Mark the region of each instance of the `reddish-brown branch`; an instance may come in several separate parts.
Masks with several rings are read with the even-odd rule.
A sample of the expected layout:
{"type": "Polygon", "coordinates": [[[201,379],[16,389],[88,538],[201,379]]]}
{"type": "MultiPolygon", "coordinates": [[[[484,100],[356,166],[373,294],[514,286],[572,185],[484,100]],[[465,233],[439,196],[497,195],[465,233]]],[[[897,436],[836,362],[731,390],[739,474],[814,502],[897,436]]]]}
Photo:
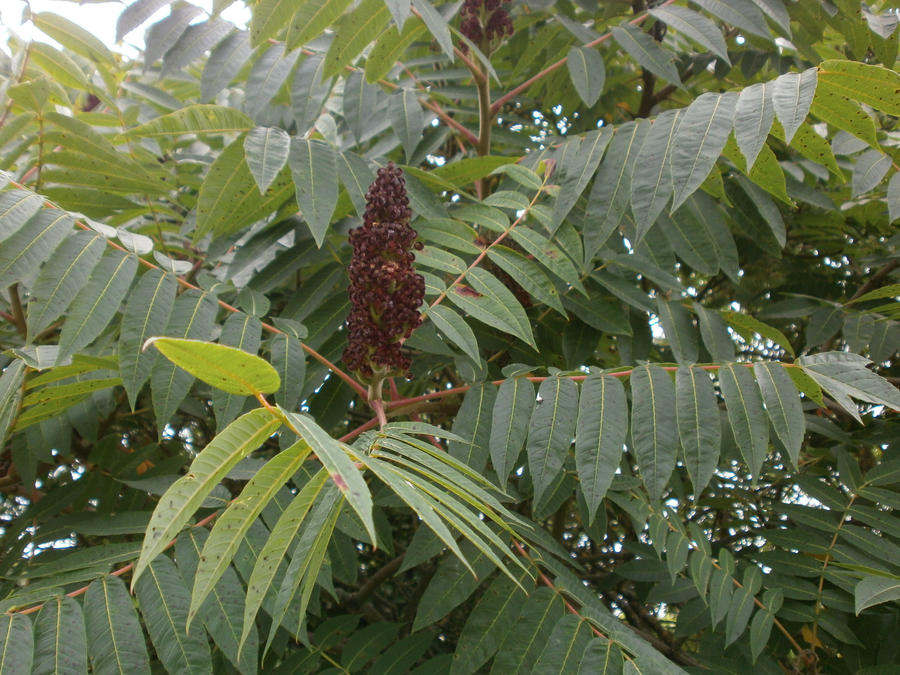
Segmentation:
{"type": "MultiPolygon", "coordinates": [[[[505,104],[551,73],[565,65],[567,62],[567,57],[565,57],[548,66],[538,73],[521,84],[511,90],[494,102],[491,107],[491,114],[496,115],[505,104]]],[[[612,35],[611,31],[600,36],[594,40],[585,44],[584,47],[591,47],[596,46],[608,40],[612,35]]],[[[649,13],[644,13],[629,21],[630,24],[637,25],[641,23],[649,17],[649,13]]],[[[667,0],[660,5],[660,8],[674,3],[676,0],[667,0]]]]}

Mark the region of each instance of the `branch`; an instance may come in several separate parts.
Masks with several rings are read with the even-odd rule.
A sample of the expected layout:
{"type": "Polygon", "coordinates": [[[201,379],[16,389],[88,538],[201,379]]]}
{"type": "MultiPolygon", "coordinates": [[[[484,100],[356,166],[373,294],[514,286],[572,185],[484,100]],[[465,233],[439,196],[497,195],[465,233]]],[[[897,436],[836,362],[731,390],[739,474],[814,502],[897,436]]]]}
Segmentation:
{"type": "MultiPolygon", "coordinates": [[[[565,57],[552,64],[524,82],[511,90],[492,104],[491,109],[492,115],[496,115],[500,110],[508,101],[517,96],[537,82],[563,66],[567,63],[567,57],[565,57]]],[[[596,46],[608,40],[613,35],[610,31],[583,45],[585,47],[591,47],[596,46]]],[[[641,23],[649,17],[649,13],[644,13],[628,22],[633,25],[637,25],[641,23]]],[[[667,0],[658,6],[663,7],[674,3],[676,0],[667,0]]]]}

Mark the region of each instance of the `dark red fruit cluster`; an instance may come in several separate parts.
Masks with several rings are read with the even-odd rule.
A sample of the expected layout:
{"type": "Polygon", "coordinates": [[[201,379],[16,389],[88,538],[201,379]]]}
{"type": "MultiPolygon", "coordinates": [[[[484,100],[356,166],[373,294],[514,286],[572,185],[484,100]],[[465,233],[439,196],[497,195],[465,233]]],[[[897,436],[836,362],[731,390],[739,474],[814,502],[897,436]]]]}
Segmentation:
{"type": "Polygon", "coordinates": [[[506,36],[512,36],[514,29],[509,13],[500,6],[512,0],[465,0],[460,12],[462,19],[460,26],[460,32],[475,44],[487,49],[493,41],[499,42],[506,36]],[[485,37],[488,45],[482,43],[485,37]]]}
{"type": "Polygon", "coordinates": [[[418,233],[408,225],[411,214],[402,171],[391,163],[380,169],[366,196],[367,203],[363,225],[350,231],[349,239],[354,252],[349,267],[351,309],[347,322],[349,343],[343,354],[343,361],[349,369],[366,378],[407,373],[412,360],[400,350],[402,343],[422,321],[419,311],[425,292],[424,278],[415,272],[413,249],[422,249],[421,243],[416,241],[418,233]]]}

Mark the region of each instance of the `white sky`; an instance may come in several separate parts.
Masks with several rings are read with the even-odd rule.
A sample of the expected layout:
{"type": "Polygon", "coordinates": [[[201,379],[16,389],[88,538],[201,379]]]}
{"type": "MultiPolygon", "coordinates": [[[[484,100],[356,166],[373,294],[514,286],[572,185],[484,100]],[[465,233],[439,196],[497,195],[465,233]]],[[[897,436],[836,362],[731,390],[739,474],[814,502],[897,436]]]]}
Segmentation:
{"type": "MultiPolygon", "coordinates": [[[[34,13],[49,11],[60,15],[89,30],[110,47],[131,55],[135,55],[135,49],[143,47],[143,37],[147,27],[167,15],[169,7],[162,8],[142,25],[124,37],[121,45],[115,45],[115,29],[118,16],[127,5],[132,4],[135,0],[117,0],[105,2],[91,1],[84,5],[72,0],[22,0],[0,0],[0,49],[7,51],[6,44],[11,32],[24,40],[36,39],[56,44],[34,28],[30,22],[21,22],[24,11],[29,4],[34,13]]],[[[242,0],[238,0],[221,15],[241,27],[247,24],[250,14],[242,0]]],[[[188,0],[209,13],[212,5],[212,0],[188,0]]],[[[207,19],[208,14],[200,14],[194,23],[207,19]]]]}

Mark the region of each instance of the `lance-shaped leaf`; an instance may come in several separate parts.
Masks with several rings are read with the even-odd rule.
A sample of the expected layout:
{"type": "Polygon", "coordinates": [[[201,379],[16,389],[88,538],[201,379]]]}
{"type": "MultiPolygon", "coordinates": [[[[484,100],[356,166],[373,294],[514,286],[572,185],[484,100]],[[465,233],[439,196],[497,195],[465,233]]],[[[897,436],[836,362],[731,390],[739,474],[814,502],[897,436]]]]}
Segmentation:
{"type": "Polygon", "coordinates": [[[572,673],[579,664],[582,656],[593,635],[590,622],[583,617],[568,613],[557,622],[547,641],[546,645],[535,664],[533,674],[547,675],[572,673]]]}
{"type": "Polygon", "coordinates": [[[284,0],[262,0],[255,5],[250,24],[250,36],[252,46],[256,47],[268,39],[273,38],[287,25],[297,10],[297,3],[284,0]]]}
{"type": "MultiPolygon", "coordinates": [[[[239,312],[230,315],[226,320],[219,339],[220,344],[236,347],[247,353],[255,356],[260,346],[262,327],[259,318],[239,312]]],[[[246,402],[246,396],[239,394],[229,393],[219,388],[215,388],[212,393],[213,409],[216,419],[217,431],[223,428],[237,417],[243,409],[246,402]]],[[[274,368],[267,363],[269,375],[274,368]]],[[[258,363],[253,370],[259,369],[258,363]]],[[[279,391],[283,383],[279,382],[279,391]]],[[[281,376],[276,372],[280,381],[281,376]]]]}
{"type": "Polygon", "coordinates": [[[652,227],[672,196],[673,190],[670,166],[671,155],[681,110],[662,112],[653,123],[636,159],[636,170],[632,177],[631,186],[631,207],[636,226],[635,246],[639,244],[648,230],[652,227]]]}
{"type": "Polygon", "coordinates": [[[560,159],[557,171],[561,172],[560,189],[553,207],[549,228],[551,232],[555,232],[571,210],[597,170],[604,152],[613,135],[606,130],[602,129],[588,132],[582,139],[571,141],[564,147],[572,149],[565,158],[560,159]]]}
{"type": "Polygon", "coordinates": [[[210,100],[231,82],[243,66],[249,61],[252,52],[249,41],[249,33],[245,31],[236,31],[227,37],[212,50],[205,64],[201,78],[201,92],[200,101],[205,102],[210,100]]]}
{"type": "Polygon", "coordinates": [[[515,250],[502,245],[493,245],[488,252],[489,258],[527,292],[534,299],[551,307],[565,317],[566,313],[560,298],[559,291],[549,277],[534,260],[515,250]]]}
{"type": "Polygon", "coordinates": [[[341,17],[337,25],[335,37],[325,57],[324,76],[331,77],[338,74],[343,68],[351,63],[385,27],[391,16],[384,0],[364,0],[355,9],[341,17]]]}
{"type": "Polygon", "coordinates": [[[671,208],[673,212],[706,180],[725,145],[731,131],[737,99],[737,94],[733,92],[719,93],[706,92],[695,99],[681,117],[676,133],[670,166],[674,185],[674,194],[671,208]]]}
{"type": "Polygon", "coordinates": [[[260,193],[264,194],[286,164],[290,149],[290,137],[284,130],[277,127],[255,127],[247,135],[244,140],[244,149],[247,164],[259,188],[260,193]]]}
{"type": "Polygon", "coordinates": [[[348,448],[334,439],[317,424],[310,416],[281,410],[285,415],[287,422],[296,433],[307,441],[318,458],[329,472],[331,478],[341,493],[360,518],[373,542],[378,541],[372,514],[373,505],[372,498],[365,480],[348,453],[348,448]]]}
{"type": "Polygon", "coordinates": [[[628,23],[613,27],[611,31],[614,38],[627,53],[645,69],[675,85],[681,86],[681,81],[672,54],[665,49],[648,34],[639,28],[628,23]]]}
{"type": "Polygon", "coordinates": [[[702,15],[687,8],[675,5],[654,7],[649,10],[650,15],[666,24],[671,28],[686,35],[729,64],[731,63],[728,56],[726,44],[721,31],[714,23],[702,15]]]}
{"type": "Polygon", "coordinates": [[[526,445],[529,466],[534,486],[534,502],[539,502],[545,490],[553,483],[563,466],[575,433],[578,398],[578,387],[571,379],[560,377],[552,377],[545,380],[540,385],[534,411],[529,426],[528,439],[526,445]]]}
{"type": "Polygon", "coordinates": [[[636,160],[650,128],[650,123],[644,119],[633,123],[627,123],[618,127],[596,175],[588,200],[584,236],[585,261],[589,262],[619,225],[628,207],[632,192],[632,176],[636,166],[636,160]]]}
{"type": "Polygon", "coordinates": [[[0,444],[5,443],[7,433],[13,421],[19,412],[19,408],[22,397],[22,386],[24,382],[26,363],[20,359],[14,359],[4,370],[0,376],[0,444]]]}
{"type": "Polygon", "coordinates": [[[892,163],[891,157],[876,149],[869,149],[858,157],[853,169],[852,180],[852,190],[854,197],[865,193],[878,186],[891,167],[892,163]]]}
{"type": "Polygon", "coordinates": [[[507,634],[509,628],[518,617],[526,596],[515,586],[514,582],[501,574],[492,582],[468,617],[459,639],[458,645],[453,656],[453,663],[450,671],[451,675],[473,673],[494,655],[507,634]]]}
{"type": "Polygon", "coordinates": [[[881,576],[871,575],[865,577],[858,582],[854,588],[855,612],[857,616],[865,609],[886,602],[900,600],[900,578],[893,576],[881,576]]]}
{"type": "Polygon", "coordinates": [[[753,334],[756,333],[776,343],[792,356],[794,356],[794,351],[789,340],[781,331],[758,320],[751,316],[733,311],[719,311],[720,316],[749,342],[753,338],[753,334]]]}
{"type": "Polygon", "coordinates": [[[412,0],[413,5],[419,13],[428,30],[437,42],[444,54],[453,59],[453,52],[454,47],[447,19],[438,11],[438,8],[426,0],[412,0]]]}
{"type": "Polygon", "coordinates": [[[388,101],[388,111],[392,126],[403,147],[407,161],[411,158],[422,136],[426,121],[424,112],[414,91],[407,88],[402,88],[390,97],[388,101]]]}
{"type": "Polygon", "coordinates": [[[305,43],[319,35],[342,15],[346,7],[350,4],[350,0],[309,0],[299,5],[289,26],[286,40],[288,47],[292,49],[305,43]]]}
{"type": "Polygon", "coordinates": [[[632,397],[631,428],[632,444],[638,466],[651,499],[655,500],[660,498],[675,464],[676,452],[678,444],[675,391],[675,385],[667,372],[657,366],[648,365],[635,368],[631,376],[632,397]]]}
{"type": "Polygon", "coordinates": [[[736,141],[746,161],[748,171],[752,168],[765,142],[775,116],[775,110],[772,98],[772,91],[773,87],[771,83],[757,83],[745,88],[740,92],[736,106],[734,122],[734,132],[736,141]]]}
{"type": "Polygon", "coordinates": [[[200,134],[247,131],[253,127],[252,119],[245,114],[233,108],[209,104],[198,104],[185,107],[175,112],[155,118],[148,122],[128,130],[127,135],[131,138],[158,138],[188,134],[200,134]]]}
{"type": "Polygon", "coordinates": [[[537,659],[544,648],[555,624],[566,614],[561,596],[547,587],[540,587],[530,595],[523,605],[514,625],[517,629],[508,631],[506,637],[494,659],[491,673],[495,675],[527,671],[537,659]]]}
{"type": "Polygon", "coordinates": [[[142,631],[134,605],[122,580],[113,576],[104,576],[91,583],[85,595],[83,609],[88,641],[88,651],[94,672],[111,672],[141,674],[150,674],[149,660],[142,631]]]}
{"type": "Polygon", "coordinates": [[[243,620],[243,627],[239,643],[242,650],[250,634],[255,631],[255,618],[275,578],[280,564],[287,554],[288,549],[323,490],[330,489],[337,494],[337,489],[330,488],[329,474],[324,468],[309,480],[280,515],[268,538],[257,556],[248,580],[243,620]]]}
{"type": "Polygon", "coordinates": [[[279,375],[281,383],[279,388],[275,395],[276,402],[285,409],[294,409],[300,401],[306,370],[305,358],[302,346],[299,340],[292,336],[280,334],[273,337],[271,347],[271,360],[279,375]]]}
{"type": "Polygon", "coordinates": [[[527,437],[528,423],[531,417],[535,401],[534,385],[524,377],[516,377],[505,380],[499,387],[493,409],[490,431],[490,455],[493,467],[497,474],[501,485],[505,485],[509,473],[513,468],[527,437]]]}
{"type": "Polygon", "coordinates": [[[355,70],[346,77],[344,89],[342,113],[357,142],[362,141],[368,129],[372,113],[376,108],[379,101],[381,91],[377,85],[371,84],[367,81],[362,71],[355,70]]]}
{"type": "Polygon", "coordinates": [[[267,105],[277,93],[289,75],[300,53],[296,50],[285,53],[285,46],[281,43],[275,43],[270,46],[254,64],[246,82],[246,98],[245,107],[251,115],[256,118],[265,111],[267,105]]]}
{"type": "Polygon", "coordinates": [[[590,526],[602,500],[606,493],[619,466],[628,430],[627,406],[624,387],[619,379],[608,375],[599,375],[592,373],[583,383],[579,404],[575,440],[575,460],[581,487],[588,509],[590,526]]]}
{"type": "Polygon", "coordinates": [[[472,387],[467,391],[453,424],[452,431],[456,436],[466,439],[465,442],[451,441],[448,445],[448,454],[478,472],[482,471],[489,455],[492,413],[498,390],[492,385],[480,385],[472,387]]]}
{"type": "Polygon", "coordinates": [[[763,401],[750,370],[742,365],[732,363],[721,367],[718,372],[720,387],[727,407],[728,417],[735,440],[752,475],[758,476],[767,452],[769,436],[768,424],[763,407],[763,401]]]}
{"type": "Polygon", "coordinates": [[[475,574],[456,556],[446,558],[441,562],[424,591],[413,625],[413,631],[429,625],[445,616],[453,609],[469,598],[492,568],[492,562],[479,551],[474,551],[472,544],[467,543],[463,545],[465,557],[471,562],[475,574]]]}
{"type": "Polygon", "coordinates": [[[683,304],[677,301],[669,301],[658,295],[657,302],[658,317],[669,345],[677,362],[682,363],[694,363],[698,357],[698,343],[696,334],[690,314],[683,304]]]}
{"type": "Polygon", "coordinates": [[[53,209],[44,209],[39,211],[21,227],[5,240],[0,248],[0,287],[5,288],[14,283],[33,277],[40,265],[51,256],[53,252],[66,237],[71,234],[74,223],[73,218],[66,212],[53,209]]]}
{"type": "Polygon", "coordinates": [[[507,288],[489,272],[476,267],[467,272],[473,287],[458,283],[447,294],[452,302],[475,318],[489,325],[520,338],[534,348],[535,344],[530,323],[521,305],[507,288]]]}
{"type": "Polygon", "coordinates": [[[900,73],[880,65],[873,65],[847,60],[827,60],[818,67],[818,80],[821,86],[827,87],[831,90],[854,101],[858,101],[890,115],[900,115],[900,103],[897,96],[897,91],[900,86],[900,73]]]}
{"type": "Polygon", "coordinates": [[[481,359],[476,338],[471,328],[460,315],[453,310],[443,305],[437,305],[428,309],[428,315],[438,329],[442,333],[476,363],[479,363],[481,359]]]}
{"type": "Polygon", "coordinates": [[[59,359],[61,360],[87,346],[103,331],[117,312],[130,287],[137,269],[138,257],[115,250],[108,252],[95,268],[89,281],[81,290],[71,306],[68,319],[65,323],[60,334],[60,350],[59,359]]]}
{"type": "Polygon", "coordinates": [[[811,68],[799,73],[784,73],[773,82],[772,99],[775,113],[783,126],[786,142],[790,143],[796,131],[805,120],[815,93],[817,81],[817,68],[811,68]]]}
{"type": "MultiPolygon", "coordinates": [[[[176,298],[165,331],[167,335],[180,338],[203,340],[208,339],[212,331],[218,306],[212,297],[199,291],[189,290],[176,298]]],[[[151,391],[154,410],[157,420],[157,425],[161,432],[188,393],[195,379],[193,375],[177,367],[173,362],[157,359],[151,370],[151,391]]]]}
{"type": "Polygon", "coordinates": [[[287,609],[293,602],[298,590],[300,594],[298,605],[299,625],[289,628],[291,633],[301,639],[306,639],[303,628],[306,622],[305,612],[327,551],[327,546],[332,536],[337,519],[341,512],[340,508],[343,501],[340,490],[331,488],[325,490],[311,510],[309,516],[303,524],[295,547],[292,553],[292,559],[278,592],[272,614],[273,619],[266,644],[265,651],[269,648],[276,633],[285,616],[287,609]]]}
{"type": "Polygon", "coordinates": [[[75,674],[87,672],[88,667],[86,634],[84,618],[80,604],[70,597],[58,597],[45,603],[35,623],[35,649],[33,673],[51,673],[63,675],[75,674]]]}
{"type": "MultiPolygon", "coordinates": [[[[198,614],[216,645],[241,672],[253,675],[257,672],[258,644],[258,633],[251,629],[246,647],[239,655],[239,647],[245,594],[243,586],[234,568],[228,567],[206,600],[200,608],[198,614]]],[[[199,562],[199,556],[208,534],[205,528],[188,528],[178,537],[175,547],[175,558],[184,579],[193,579],[199,562]]]]}
{"type": "Polygon", "coordinates": [[[5,613],[0,616],[0,672],[4,675],[13,675],[32,672],[32,666],[34,659],[34,638],[31,621],[28,616],[20,613],[5,613]]]}
{"type": "Polygon", "coordinates": [[[131,405],[134,410],[140,389],[149,377],[156,354],[142,352],[142,347],[149,337],[163,333],[168,323],[175,299],[177,284],[175,277],[159,269],[151,269],[144,273],[128,297],[123,315],[118,348],[119,368],[123,383],[131,405]]]}
{"type": "Polygon", "coordinates": [[[12,189],[0,194],[0,242],[15,232],[36,213],[40,210],[44,199],[39,195],[29,190],[12,189]]]}
{"type": "Polygon", "coordinates": [[[268,461],[248,482],[242,491],[241,496],[232,503],[215,523],[201,553],[190,599],[189,620],[192,620],[233,559],[245,535],[254,521],[290,478],[297,473],[312,450],[306,441],[300,440],[268,461]]]}
{"type": "Polygon", "coordinates": [[[187,621],[190,596],[180,573],[168,556],[160,556],[151,562],[145,573],[135,585],[135,592],[149,634],[161,662],[169,672],[188,673],[209,673],[212,669],[212,662],[205,631],[195,629],[191,634],[187,634],[187,621]]]}
{"type": "Polygon", "coordinates": [[[140,556],[132,579],[137,580],[148,565],[167,545],[181,529],[209,494],[238,462],[260,446],[282,423],[265,409],[257,409],[240,417],[212,440],[197,456],[191,464],[187,474],[178,479],[164,494],[154,511],[147,529],[140,556]]]}
{"type": "Polygon", "coordinates": [[[685,465],[691,478],[694,489],[694,499],[698,499],[714,472],[719,458],[721,442],[721,427],[718,423],[718,407],[714,387],[707,373],[700,368],[680,366],[676,374],[676,403],[678,431],[684,453],[685,465]]]}
{"type": "Polygon", "coordinates": [[[758,362],[754,364],[754,373],[761,391],[767,414],[774,430],[786,450],[793,465],[798,467],[799,455],[805,432],[806,425],[798,392],[792,380],[782,365],[776,363],[758,362]]]}
{"type": "Polygon", "coordinates": [[[32,298],[27,318],[29,341],[53,322],[66,310],[90,277],[92,271],[99,261],[105,248],[105,239],[94,232],[76,232],[66,239],[53,254],[53,264],[44,265],[36,281],[32,291],[32,298]]]}
{"type": "Polygon", "coordinates": [[[327,143],[316,140],[308,140],[294,137],[292,141],[288,162],[291,168],[297,190],[296,195],[302,216],[306,221],[318,246],[321,247],[338,198],[337,156],[333,147],[327,143]]]}
{"type": "Polygon", "coordinates": [[[605,81],[605,65],[602,57],[597,49],[586,47],[582,48],[572,47],[567,56],[567,66],[570,77],[575,88],[584,103],[589,107],[593,107],[602,93],[605,81]]]}
{"type": "Polygon", "coordinates": [[[601,637],[596,637],[587,644],[582,655],[578,675],[616,675],[622,672],[625,661],[621,650],[614,641],[605,639],[601,637]]]}
{"type": "Polygon", "coordinates": [[[257,356],[234,347],[198,340],[161,337],[152,337],[145,344],[145,348],[155,346],[166,358],[192,375],[209,384],[228,393],[250,396],[277,391],[280,385],[280,378],[277,372],[269,363],[257,356]]]}
{"type": "Polygon", "coordinates": [[[801,357],[798,362],[806,373],[833,396],[837,402],[859,422],[861,421],[856,405],[852,402],[851,397],[878,405],[883,405],[894,410],[900,410],[900,392],[885,379],[868,370],[865,366],[869,363],[868,359],[852,354],[837,352],[826,352],[810,356],[801,357]]]}

